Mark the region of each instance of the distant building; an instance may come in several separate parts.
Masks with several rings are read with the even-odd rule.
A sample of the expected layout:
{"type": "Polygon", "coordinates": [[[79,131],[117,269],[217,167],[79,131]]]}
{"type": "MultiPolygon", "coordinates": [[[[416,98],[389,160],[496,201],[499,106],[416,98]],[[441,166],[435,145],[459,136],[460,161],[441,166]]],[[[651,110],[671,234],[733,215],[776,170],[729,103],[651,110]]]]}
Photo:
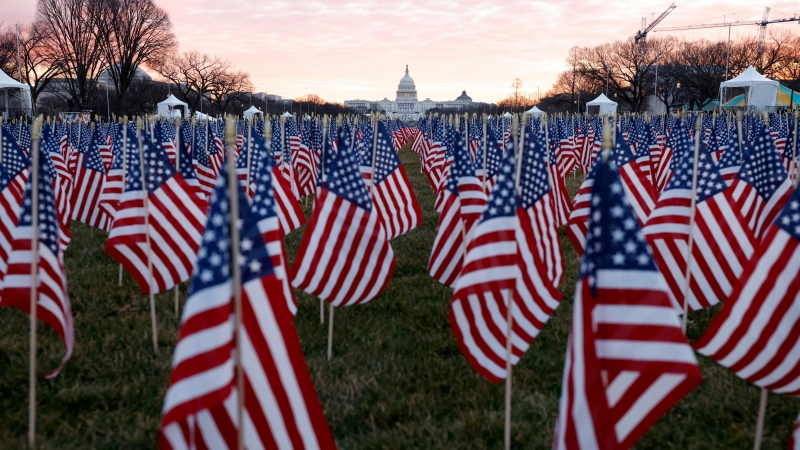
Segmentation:
{"type": "Polygon", "coordinates": [[[261,100],[268,102],[277,102],[282,100],[282,97],[278,95],[273,94],[269,94],[265,92],[252,93],[253,97],[257,97],[261,100]]]}
{"type": "Polygon", "coordinates": [[[467,95],[465,90],[453,101],[433,101],[428,98],[422,101],[418,101],[417,92],[414,81],[409,74],[407,65],[405,74],[400,80],[396,93],[396,101],[385,99],[377,101],[361,100],[348,100],[344,102],[345,107],[364,113],[371,111],[381,111],[392,117],[407,120],[417,120],[428,111],[435,108],[440,109],[465,109],[473,103],[471,98],[467,95]]]}

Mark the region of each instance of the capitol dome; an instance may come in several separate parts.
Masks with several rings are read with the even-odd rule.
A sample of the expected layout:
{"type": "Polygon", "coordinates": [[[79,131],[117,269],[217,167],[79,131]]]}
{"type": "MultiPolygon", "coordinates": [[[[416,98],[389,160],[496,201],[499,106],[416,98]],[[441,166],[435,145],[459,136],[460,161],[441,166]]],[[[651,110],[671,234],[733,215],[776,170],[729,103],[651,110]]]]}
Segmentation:
{"type": "Polygon", "coordinates": [[[409,74],[408,65],[406,67],[405,75],[401,79],[398,85],[396,101],[417,101],[417,93],[414,81],[409,74]]]}

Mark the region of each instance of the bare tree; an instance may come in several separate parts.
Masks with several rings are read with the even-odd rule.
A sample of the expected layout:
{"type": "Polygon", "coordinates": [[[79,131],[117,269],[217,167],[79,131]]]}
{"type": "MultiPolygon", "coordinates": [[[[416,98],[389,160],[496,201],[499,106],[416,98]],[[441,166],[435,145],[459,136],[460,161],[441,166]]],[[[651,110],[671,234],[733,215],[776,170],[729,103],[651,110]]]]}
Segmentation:
{"type": "Polygon", "coordinates": [[[102,50],[96,40],[98,19],[101,13],[100,2],[95,0],[37,0],[37,24],[45,29],[45,45],[52,51],[62,67],[67,81],[67,88],[72,99],[80,105],[86,104],[95,90],[98,76],[106,67],[105,60],[102,56],[102,50]]]}
{"type": "Polygon", "coordinates": [[[46,90],[53,79],[63,73],[63,66],[56,56],[47,45],[49,38],[50,29],[37,23],[27,26],[20,26],[19,38],[20,60],[22,82],[30,87],[32,105],[36,108],[38,96],[46,90]]]}
{"type": "Polygon", "coordinates": [[[16,56],[15,37],[13,29],[10,27],[7,28],[2,26],[2,22],[0,22],[0,69],[8,74],[13,74],[16,70],[17,65],[16,62],[16,56]]]}
{"type": "Polygon", "coordinates": [[[253,89],[248,73],[244,72],[234,72],[230,70],[225,70],[212,82],[212,88],[210,92],[213,103],[221,113],[228,112],[228,108],[231,103],[236,101],[241,102],[253,89]]]}
{"type": "Polygon", "coordinates": [[[191,112],[195,112],[203,97],[213,92],[219,81],[229,69],[229,63],[218,58],[196,52],[187,52],[175,56],[166,60],[156,68],[160,75],[173,84],[176,88],[188,102],[191,112]]]}
{"type": "Polygon", "coordinates": [[[141,66],[157,66],[173,52],[177,44],[176,39],[172,31],[172,25],[167,12],[155,5],[154,0],[96,0],[99,4],[98,24],[95,28],[97,44],[109,66],[107,72],[113,83],[119,113],[126,113],[126,104],[129,87],[134,80],[137,70],[141,66]]]}

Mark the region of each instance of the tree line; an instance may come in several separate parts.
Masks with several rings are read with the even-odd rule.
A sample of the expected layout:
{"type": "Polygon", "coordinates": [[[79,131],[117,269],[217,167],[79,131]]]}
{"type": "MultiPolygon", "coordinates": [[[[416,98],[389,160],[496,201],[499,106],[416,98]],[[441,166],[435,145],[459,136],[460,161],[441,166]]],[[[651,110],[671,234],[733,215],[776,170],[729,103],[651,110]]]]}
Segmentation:
{"type": "Polygon", "coordinates": [[[156,101],[163,100],[170,90],[187,103],[193,112],[202,108],[207,113],[234,112],[242,107],[253,87],[248,73],[234,69],[231,63],[217,56],[192,51],[180,53],[168,13],[150,0],[38,0],[33,23],[0,26],[0,68],[15,79],[19,78],[30,87],[33,105],[39,107],[39,98],[46,99],[55,108],[85,109],[89,108],[119,114],[139,114],[154,111],[156,101]],[[163,81],[154,81],[142,72],[143,67],[157,74],[163,81]]]}
{"type": "Polygon", "coordinates": [[[645,111],[649,97],[654,96],[668,110],[683,107],[700,110],[718,98],[720,83],[737,75],[751,65],[764,75],[779,81],[791,89],[800,91],[800,36],[785,29],[775,28],[768,31],[762,53],[758,38],[753,35],[730,41],[724,40],[683,40],[670,36],[648,37],[645,44],[637,43],[631,38],[589,47],[572,47],[566,58],[566,69],[558,75],[556,82],[543,100],[550,108],[568,111],[583,111],[582,105],[603,93],[619,104],[621,110],[636,112],[645,111]]]}

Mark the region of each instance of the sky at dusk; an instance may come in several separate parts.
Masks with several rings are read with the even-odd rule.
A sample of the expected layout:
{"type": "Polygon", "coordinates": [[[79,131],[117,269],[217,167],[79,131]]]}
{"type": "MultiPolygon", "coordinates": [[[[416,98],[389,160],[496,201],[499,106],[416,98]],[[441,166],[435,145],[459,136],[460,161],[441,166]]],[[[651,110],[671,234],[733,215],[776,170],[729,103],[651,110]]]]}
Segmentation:
{"type": "MultiPolygon", "coordinates": [[[[464,90],[476,101],[494,102],[508,94],[512,80],[521,78],[525,92],[547,91],[565,65],[566,54],[572,46],[587,46],[629,37],[640,27],[642,17],[661,14],[671,1],[647,2],[629,0],[501,1],[376,0],[276,1],[254,0],[154,0],[169,12],[182,51],[194,50],[219,55],[249,73],[257,90],[292,98],[313,92],[330,101],[392,98],[407,63],[421,99],[452,100],[464,90]]],[[[728,20],[760,20],[765,6],[771,6],[770,18],[790,17],[800,12],[800,2],[783,0],[762,4],[749,0],[695,0],[678,6],[662,23],[663,27],[722,22],[726,15],[728,20]]],[[[6,24],[31,22],[35,15],[35,0],[0,0],[0,19],[6,24]]],[[[688,38],[727,38],[727,27],[709,30],[671,32],[675,36],[688,38]]],[[[733,27],[733,37],[757,33],[757,26],[733,27]]],[[[800,30],[797,22],[772,26],[800,30]]]]}

